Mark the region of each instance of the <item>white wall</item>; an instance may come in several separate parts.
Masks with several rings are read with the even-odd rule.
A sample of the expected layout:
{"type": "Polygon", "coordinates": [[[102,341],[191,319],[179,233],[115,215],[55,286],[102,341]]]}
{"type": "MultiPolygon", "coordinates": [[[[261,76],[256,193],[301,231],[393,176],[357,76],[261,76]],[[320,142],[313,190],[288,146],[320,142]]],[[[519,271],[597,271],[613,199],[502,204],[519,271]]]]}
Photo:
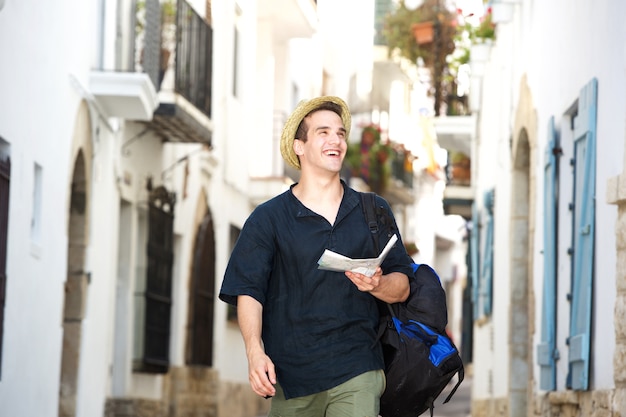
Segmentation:
{"type": "MultiPolygon", "coordinates": [[[[84,86],[87,72],[94,64],[94,55],[79,52],[94,50],[96,4],[88,2],[41,3],[33,1],[8,1],[0,12],[0,52],[4,64],[0,68],[0,136],[9,143],[12,164],[7,263],[7,280],[0,402],[3,415],[46,415],[57,407],[60,366],[62,319],[64,294],[63,283],[66,279],[69,188],[73,161],[70,160],[73,131],[81,95],[80,89],[76,87],[74,77],[84,86]],[[43,167],[42,224],[41,240],[37,243],[31,242],[30,229],[33,201],[33,167],[36,162],[43,167]]],[[[100,151],[106,153],[111,134],[102,129],[100,151]]],[[[89,322],[98,321],[93,304],[88,306],[89,322]]],[[[96,350],[100,348],[88,342],[84,346],[96,350]]],[[[106,289],[97,297],[109,297],[106,289]]]]}
{"type": "MultiPolygon", "coordinates": [[[[483,98],[478,141],[479,153],[477,160],[479,179],[477,199],[482,198],[483,190],[496,186],[496,215],[495,246],[498,251],[494,260],[494,311],[489,323],[476,328],[474,354],[475,361],[474,398],[505,397],[508,383],[504,364],[508,364],[508,303],[510,267],[508,258],[509,236],[513,231],[508,229],[511,197],[517,190],[510,189],[510,152],[508,148],[510,127],[515,120],[525,76],[532,95],[531,111],[536,119],[536,131],[530,131],[532,161],[530,182],[535,192],[535,206],[531,208],[530,228],[534,233],[534,241],[529,242],[532,248],[531,289],[534,300],[534,343],[529,352],[536,359],[536,345],[540,339],[543,278],[543,200],[544,152],[547,141],[548,120],[553,115],[562,132],[569,130],[569,126],[559,126],[563,115],[576,101],[581,89],[595,76],[598,80],[596,215],[594,306],[592,320],[592,387],[596,389],[613,388],[613,356],[615,348],[613,316],[614,312],[616,262],[615,245],[616,209],[605,202],[607,180],[622,172],[624,161],[624,128],[626,120],[626,108],[623,46],[626,30],[620,21],[626,13],[626,4],[616,0],[589,3],[561,1],[538,5],[525,1],[517,3],[514,21],[498,25],[496,46],[492,48],[491,59],[483,79],[483,98]],[[488,369],[495,371],[492,388],[488,381],[488,369]],[[558,19],[558,30],[554,31],[555,19],[558,19]]],[[[571,244],[571,217],[566,205],[571,199],[571,170],[568,159],[572,157],[572,139],[563,134],[561,138],[564,152],[561,162],[560,190],[559,267],[558,341],[561,358],[558,362],[558,390],[564,390],[567,371],[567,347],[564,342],[569,332],[569,304],[565,297],[569,289],[570,269],[567,249],[571,244]]],[[[537,366],[531,370],[538,379],[537,366]]]]}

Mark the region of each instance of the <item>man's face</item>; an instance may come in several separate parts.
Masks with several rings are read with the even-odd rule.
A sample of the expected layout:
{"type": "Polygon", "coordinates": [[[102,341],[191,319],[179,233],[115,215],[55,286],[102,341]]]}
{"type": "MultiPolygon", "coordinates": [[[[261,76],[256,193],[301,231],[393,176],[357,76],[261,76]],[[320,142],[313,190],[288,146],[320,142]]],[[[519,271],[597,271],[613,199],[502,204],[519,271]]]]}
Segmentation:
{"type": "Polygon", "coordinates": [[[334,112],[329,110],[321,110],[311,114],[306,117],[307,128],[307,141],[294,140],[294,150],[299,157],[302,168],[308,167],[335,172],[340,172],[347,148],[346,130],[343,124],[341,117],[334,112]]]}

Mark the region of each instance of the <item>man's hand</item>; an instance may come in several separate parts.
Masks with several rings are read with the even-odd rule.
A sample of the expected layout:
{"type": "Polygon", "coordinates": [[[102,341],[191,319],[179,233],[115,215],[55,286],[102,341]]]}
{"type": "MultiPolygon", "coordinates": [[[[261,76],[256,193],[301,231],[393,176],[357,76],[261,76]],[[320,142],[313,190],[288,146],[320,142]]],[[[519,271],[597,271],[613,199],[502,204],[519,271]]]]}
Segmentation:
{"type": "Polygon", "coordinates": [[[379,266],[375,271],[374,275],[370,277],[356,272],[346,271],[345,274],[356,286],[360,291],[367,292],[373,292],[380,284],[382,276],[382,270],[379,266]]]}
{"type": "Polygon", "coordinates": [[[407,299],[410,292],[410,288],[408,278],[405,274],[395,272],[385,275],[382,274],[382,270],[379,266],[371,277],[358,273],[346,271],[345,274],[355,285],[361,291],[368,292],[377,298],[388,303],[402,302],[407,299]]]}
{"type": "Polygon", "coordinates": [[[241,295],[238,298],[238,316],[239,326],[245,343],[249,369],[249,379],[251,387],[256,394],[266,398],[274,396],[276,391],[274,386],[276,379],[275,367],[271,359],[266,355],[261,338],[262,318],[263,307],[257,300],[249,296],[241,295]]]}
{"type": "Polygon", "coordinates": [[[251,387],[256,394],[266,398],[273,397],[277,391],[274,386],[276,383],[276,377],[274,364],[268,356],[261,350],[258,349],[254,352],[248,352],[249,374],[249,379],[251,387]]]}

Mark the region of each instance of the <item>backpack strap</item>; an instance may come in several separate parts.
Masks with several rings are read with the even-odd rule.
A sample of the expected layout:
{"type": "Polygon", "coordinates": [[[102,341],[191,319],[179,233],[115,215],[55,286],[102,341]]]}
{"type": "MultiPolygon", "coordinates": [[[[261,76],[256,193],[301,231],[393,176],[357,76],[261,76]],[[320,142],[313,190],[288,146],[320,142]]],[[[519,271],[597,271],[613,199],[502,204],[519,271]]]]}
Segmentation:
{"type": "Polygon", "coordinates": [[[379,251],[379,246],[377,234],[379,230],[378,220],[376,214],[376,197],[374,193],[370,192],[360,192],[361,198],[362,207],[366,221],[371,232],[377,254],[379,251]]]}
{"type": "MultiPolygon", "coordinates": [[[[379,231],[378,216],[377,218],[376,211],[377,208],[376,203],[376,197],[375,193],[371,192],[360,192],[361,197],[362,207],[366,221],[370,230],[371,234],[377,253],[379,252],[379,244],[377,235],[379,231]]],[[[397,317],[393,310],[389,303],[385,303],[392,317],[397,317]]]]}
{"type": "Polygon", "coordinates": [[[458,371],[458,380],[456,384],[449,394],[443,402],[443,404],[449,402],[452,397],[455,393],[460,385],[464,379],[464,367],[460,367],[462,368],[458,371]]]}

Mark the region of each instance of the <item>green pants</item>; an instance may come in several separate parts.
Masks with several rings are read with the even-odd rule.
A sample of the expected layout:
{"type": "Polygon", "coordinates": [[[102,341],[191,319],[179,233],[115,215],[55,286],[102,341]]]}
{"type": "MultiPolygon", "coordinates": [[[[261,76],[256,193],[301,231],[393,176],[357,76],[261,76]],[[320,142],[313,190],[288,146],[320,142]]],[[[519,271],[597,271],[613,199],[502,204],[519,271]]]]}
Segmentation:
{"type": "Polygon", "coordinates": [[[379,400],[385,388],[385,376],[382,369],[361,374],[329,390],[307,396],[294,398],[286,400],[282,389],[278,383],[276,387],[276,395],[273,397],[269,417],[377,417],[379,409],[379,400]]]}

